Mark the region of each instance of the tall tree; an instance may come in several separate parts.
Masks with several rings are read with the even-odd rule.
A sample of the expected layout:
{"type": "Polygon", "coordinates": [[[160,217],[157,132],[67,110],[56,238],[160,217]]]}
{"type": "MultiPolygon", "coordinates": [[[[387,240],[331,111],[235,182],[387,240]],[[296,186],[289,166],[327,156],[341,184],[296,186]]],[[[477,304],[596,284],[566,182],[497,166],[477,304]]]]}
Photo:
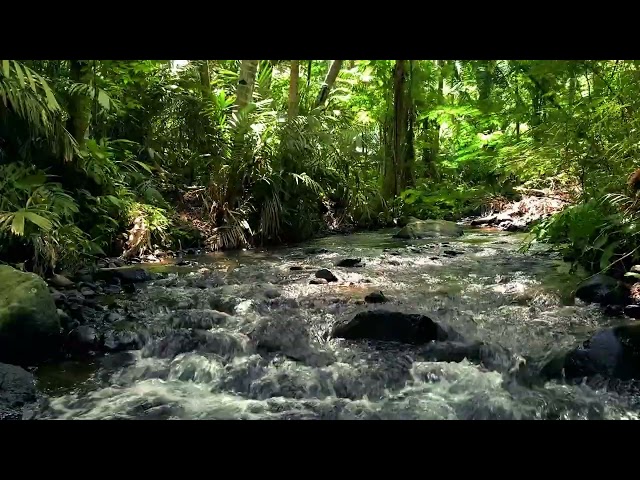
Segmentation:
{"type": "Polygon", "coordinates": [[[296,117],[298,113],[299,99],[298,93],[299,73],[299,60],[291,60],[290,73],[289,95],[288,104],[288,118],[291,119],[296,117]]]}
{"type": "MultiPolygon", "coordinates": [[[[436,166],[440,147],[440,124],[437,119],[431,119],[427,117],[424,119],[422,127],[425,139],[425,145],[423,149],[423,159],[426,169],[426,173],[429,177],[434,178],[438,175],[436,166]]],[[[440,106],[444,103],[444,98],[443,94],[446,65],[446,61],[436,60],[435,65],[438,71],[438,82],[435,99],[436,106],[440,106]]]]}
{"type": "Polygon", "coordinates": [[[321,106],[325,103],[334,84],[336,80],[342,65],[343,60],[333,60],[328,72],[323,83],[315,104],[316,108],[321,106]]]}
{"type": "Polygon", "coordinates": [[[413,126],[415,114],[410,84],[412,61],[402,60],[396,60],[393,72],[393,100],[388,108],[385,129],[385,173],[383,191],[386,198],[390,199],[398,195],[412,182],[413,172],[414,149],[413,126]]]}
{"type": "Polygon", "coordinates": [[[252,100],[257,68],[259,60],[242,60],[236,93],[236,104],[239,109],[243,108],[249,104],[252,100]]]}
{"type": "MultiPolygon", "coordinates": [[[[91,99],[88,93],[89,89],[74,89],[73,93],[69,96],[68,109],[69,117],[67,121],[67,129],[81,148],[85,143],[85,137],[88,131],[91,109],[91,99]]],[[[92,77],[92,69],[88,60],[70,60],[70,80],[76,84],[90,85],[92,77]]]]}
{"type": "Polygon", "coordinates": [[[208,60],[200,60],[198,67],[199,74],[203,97],[208,98],[211,93],[211,84],[208,60]]]}

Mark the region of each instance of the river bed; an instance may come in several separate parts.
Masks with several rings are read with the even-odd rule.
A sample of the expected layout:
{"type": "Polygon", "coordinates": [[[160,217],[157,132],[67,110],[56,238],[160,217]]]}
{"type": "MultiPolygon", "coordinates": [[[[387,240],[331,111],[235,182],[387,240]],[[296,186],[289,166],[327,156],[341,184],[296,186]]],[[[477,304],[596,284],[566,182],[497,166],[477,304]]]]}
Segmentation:
{"type": "Polygon", "coordinates": [[[468,228],[462,238],[410,241],[394,240],[391,230],[322,238],[294,248],[213,254],[187,258],[195,265],[148,267],[163,272],[163,277],[144,284],[136,293],[102,299],[107,307],[121,317],[116,328],[141,340],[139,349],[41,367],[37,373],[39,389],[46,396],[28,417],[48,419],[636,419],[640,408],[637,397],[582,385],[568,385],[555,381],[534,385],[523,384],[509,374],[520,361],[541,362],[578,344],[599,328],[625,321],[603,315],[597,307],[574,302],[572,292],[584,275],[569,272],[569,265],[543,249],[527,254],[518,252],[524,235],[468,228]],[[328,338],[333,324],[370,308],[424,314],[469,338],[499,347],[510,354],[490,368],[467,359],[459,362],[424,361],[413,346],[328,338]],[[339,280],[325,285],[309,284],[318,268],[329,268],[339,280]],[[336,260],[361,257],[364,266],[351,268],[335,267],[336,260]],[[365,295],[380,291],[390,300],[384,304],[366,304],[365,295]]]}

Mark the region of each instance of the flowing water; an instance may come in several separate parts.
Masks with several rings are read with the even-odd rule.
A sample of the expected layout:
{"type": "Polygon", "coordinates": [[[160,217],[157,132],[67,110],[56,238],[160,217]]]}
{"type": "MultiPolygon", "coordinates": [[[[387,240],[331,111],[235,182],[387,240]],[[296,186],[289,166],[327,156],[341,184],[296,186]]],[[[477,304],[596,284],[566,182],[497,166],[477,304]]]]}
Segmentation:
{"type": "Polygon", "coordinates": [[[32,414],[34,418],[81,419],[635,419],[640,408],[637,396],[553,381],[539,384],[522,382],[512,375],[515,366],[525,361],[535,363],[576,345],[597,329],[621,321],[606,317],[594,306],[573,304],[571,292],[582,277],[569,273],[569,265],[543,251],[526,255],[518,252],[522,235],[468,229],[462,238],[433,241],[399,241],[388,231],[323,238],[297,248],[206,255],[192,258],[198,266],[165,268],[164,277],[150,282],[133,295],[104,299],[111,310],[123,318],[115,323],[119,334],[137,337],[143,348],[44,368],[38,372],[40,389],[48,396],[32,414]],[[483,362],[458,358],[458,362],[428,361],[418,347],[328,338],[333,324],[368,309],[381,309],[423,314],[460,332],[464,337],[494,346],[503,353],[483,362]],[[330,268],[340,281],[326,285],[309,285],[317,268],[330,268]],[[380,290],[390,299],[387,304],[364,304],[365,295],[380,290]],[[365,267],[343,268],[333,266],[338,259],[361,257],[365,267]],[[308,247],[320,248],[320,253],[309,253],[308,247]]]}

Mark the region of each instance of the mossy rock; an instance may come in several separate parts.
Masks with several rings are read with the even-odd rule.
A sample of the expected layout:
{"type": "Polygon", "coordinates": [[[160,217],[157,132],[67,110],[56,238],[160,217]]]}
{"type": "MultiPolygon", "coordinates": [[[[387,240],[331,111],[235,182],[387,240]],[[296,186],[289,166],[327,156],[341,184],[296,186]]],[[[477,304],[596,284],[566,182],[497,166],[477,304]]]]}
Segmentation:
{"type": "Polygon", "coordinates": [[[453,222],[442,220],[413,220],[401,229],[395,236],[396,238],[409,239],[433,238],[440,237],[458,237],[463,235],[463,231],[462,227],[453,222]]]}
{"type": "Polygon", "coordinates": [[[45,359],[56,353],[60,345],[61,336],[59,316],[53,299],[44,280],[35,274],[22,272],[8,266],[0,265],[0,361],[4,362],[24,365],[32,364],[45,359]]]}

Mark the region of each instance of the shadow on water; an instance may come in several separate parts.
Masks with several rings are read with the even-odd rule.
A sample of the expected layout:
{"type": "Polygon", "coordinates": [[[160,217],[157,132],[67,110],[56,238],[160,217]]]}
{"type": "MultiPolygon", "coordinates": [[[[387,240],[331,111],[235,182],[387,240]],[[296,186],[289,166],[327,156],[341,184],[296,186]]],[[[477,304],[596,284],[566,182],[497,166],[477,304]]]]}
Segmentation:
{"type": "Polygon", "coordinates": [[[37,412],[37,418],[273,419],[547,419],[636,418],[636,397],[552,382],[533,387],[516,382],[510,372],[524,358],[540,361],[581,341],[598,328],[613,322],[591,306],[573,304],[572,291],[585,274],[572,274],[564,262],[541,250],[526,255],[518,251],[523,235],[468,229],[462,238],[402,242],[392,237],[393,230],[321,238],[300,246],[270,250],[211,254],[189,257],[196,265],[185,267],[166,265],[149,267],[164,274],[132,296],[115,300],[111,309],[127,315],[127,327],[139,340],[141,350],[112,354],[91,363],[55,366],[39,372],[40,385],[47,398],[37,412]],[[451,361],[433,361],[421,347],[327,338],[336,322],[373,308],[425,314],[474,341],[495,347],[501,354],[482,361],[445,351],[451,361]],[[317,268],[329,268],[339,280],[325,285],[309,284],[317,268]],[[365,295],[382,290],[389,303],[365,304],[365,295]],[[363,266],[350,268],[336,267],[336,261],[346,258],[362,258],[363,266]]]}

